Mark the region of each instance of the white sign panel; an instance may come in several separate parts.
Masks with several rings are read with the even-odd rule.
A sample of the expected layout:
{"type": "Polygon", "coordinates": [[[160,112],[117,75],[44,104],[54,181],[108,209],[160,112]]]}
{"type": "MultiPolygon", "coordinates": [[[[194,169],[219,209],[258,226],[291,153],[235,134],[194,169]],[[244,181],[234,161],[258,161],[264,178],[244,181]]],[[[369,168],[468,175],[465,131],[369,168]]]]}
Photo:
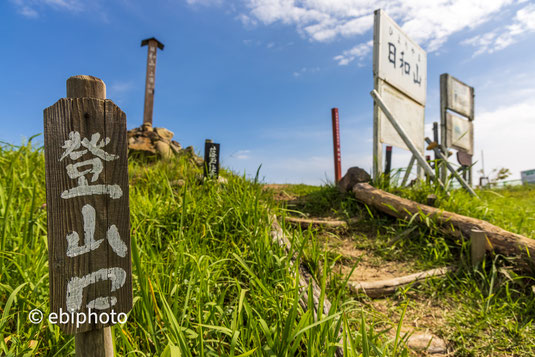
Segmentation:
{"type": "MultiPolygon", "coordinates": [[[[379,85],[378,91],[386,105],[390,109],[398,123],[400,124],[420,153],[424,153],[424,107],[410,99],[390,85],[381,81],[379,85]]],[[[400,136],[381,110],[379,110],[380,136],[380,141],[403,149],[409,150],[400,136]]]]}
{"type": "Polygon", "coordinates": [[[452,77],[448,75],[447,86],[447,108],[455,111],[460,114],[470,118],[470,120],[473,120],[473,88],[452,77]]]}
{"type": "Polygon", "coordinates": [[[535,183],[535,169],[531,169],[533,170],[522,171],[521,173],[521,177],[522,183],[535,183]]]}
{"type": "Polygon", "coordinates": [[[448,112],[446,114],[447,126],[447,130],[446,143],[447,147],[452,147],[460,151],[466,152],[471,155],[473,154],[473,123],[465,119],[452,114],[448,112]]]}
{"type": "Polygon", "coordinates": [[[387,82],[422,105],[425,105],[426,97],[427,69],[427,63],[426,52],[406,35],[396,23],[387,15],[381,10],[376,10],[374,21],[374,59],[373,63],[375,76],[387,82]]]}

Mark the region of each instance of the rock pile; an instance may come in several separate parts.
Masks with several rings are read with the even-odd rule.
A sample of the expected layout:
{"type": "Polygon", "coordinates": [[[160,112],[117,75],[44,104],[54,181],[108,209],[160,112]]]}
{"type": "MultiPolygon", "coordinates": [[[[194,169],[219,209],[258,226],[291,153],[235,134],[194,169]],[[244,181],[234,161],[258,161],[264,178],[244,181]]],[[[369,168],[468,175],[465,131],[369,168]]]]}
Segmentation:
{"type": "Polygon", "coordinates": [[[153,128],[149,123],[144,123],[141,127],[135,128],[127,132],[129,154],[134,153],[146,156],[158,156],[164,159],[168,159],[176,155],[186,155],[191,156],[193,162],[200,166],[204,163],[203,159],[196,155],[192,146],[189,146],[184,149],[182,147],[177,141],[173,140],[174,133],[167,129],[163,128],[153,128]]]}

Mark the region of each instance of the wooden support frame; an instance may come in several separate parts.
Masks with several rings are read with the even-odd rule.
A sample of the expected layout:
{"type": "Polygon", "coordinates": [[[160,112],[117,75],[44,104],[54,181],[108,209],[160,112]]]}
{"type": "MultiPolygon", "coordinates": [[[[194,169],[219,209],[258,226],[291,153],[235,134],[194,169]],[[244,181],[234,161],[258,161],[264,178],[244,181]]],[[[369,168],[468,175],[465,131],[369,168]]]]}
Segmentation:
{"type": "MultiPolygon", "coordinates": [[[[434,147],[433,149],[435,153],[444,163],[447,169],[451,171],[454,176],[460,183],[472,196],[477,197],[478,197],[476,193],[473,190],[467,183],[451,165],[447,160],[447,158],[441,153],[439,148],[438,147],[434,147]]],[[[430,139],[426,137],[425,139],[428,144],[432,143],[430,139]]]]}
{"type": "Polygon", "coordinates": [[[420,152],[418,151],[416,147],[412,141],[407,135],[405,131],[396,120],[382,99],[378,92],[374,88],[370,93],[373,98],[374,98],[374,102],[378,105],[390,122],[407,146],[419,164],[423,169],[432,179],[436,179],[439,184],[444,188],[445,188],[443,183],[440,179],[436,177],[434,172],[420,152]]]}

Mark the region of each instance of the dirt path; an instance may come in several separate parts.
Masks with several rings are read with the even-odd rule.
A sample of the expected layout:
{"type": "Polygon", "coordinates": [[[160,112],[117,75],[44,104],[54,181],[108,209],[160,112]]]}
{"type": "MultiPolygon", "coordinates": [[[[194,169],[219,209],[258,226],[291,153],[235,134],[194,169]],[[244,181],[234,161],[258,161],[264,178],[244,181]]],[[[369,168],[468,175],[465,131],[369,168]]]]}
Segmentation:
{"type": "MultiPolygon", "coordinates": [[[[337,258],[332,271],[337,274],[340,280],[345,279],[354,267],[353,272],[349,278],[349,282],[364,282],[384,280],[408,275],[419,271],[418,267],[413,262],[406,260],[388,260],[374,252],[373,247],[367,247],[363,242],[375,239],[371,233],[359,227],[358,219],[347,221],[345,225],[323,224],[327,220],[332,222],[341,221],[341,217],[314,217],[298,211],[307,201],[288,190],[291,185],[272,185],[265,185],[265,189],[273,192],[273,198],[291,210],[292,214],[286,222],[287,227],[304,230],[311,230],[321,251],[326,252],[332,258],[337,258]]],[[[389,336],[393,339],[405,304],[406,310],[402,325],[402,334],[407,334],[406,343],[410,350],[412,355],[419,356],[431,355],[436,356],[448,356],[447,342],[441,339],[441,327],[445,324],[446,317],[449,312],[439,301],[431,297],[423,296],[420,292],[409,289],[404,297],[401,292],[385,298],[373,299],[364,296],[350,295],[360,301],[369,313],[370,317],[374,316],[381,320],[383,328],[390,328],[389,336]]]]}

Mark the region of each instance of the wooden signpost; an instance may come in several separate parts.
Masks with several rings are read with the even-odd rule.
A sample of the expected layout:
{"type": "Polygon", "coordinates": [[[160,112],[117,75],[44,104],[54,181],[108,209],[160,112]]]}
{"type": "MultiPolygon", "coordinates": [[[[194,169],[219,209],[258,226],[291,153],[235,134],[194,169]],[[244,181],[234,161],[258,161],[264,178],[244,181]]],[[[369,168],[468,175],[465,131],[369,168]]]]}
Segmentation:
{"type": "Polygon", "coordinates": [[[334,164],[335,184],[339,182],[342,178],[341,171],[341,159],[340,140],[339,119],[339,115],[338,108],[332,108],[331,111],[332,120],[333,140],[334,164]]]}
{"type": "Polygon", "coordinates": [[[141,42],[141,46],[147,45],[148,49],[146,75],[145,97],[144,106],[144,115],[143,122],[144,124],[152,126],[153,118],[153,110],[155,87],[155,73],[156,63],[157,49],[164,50],[164,45],[152,36],[152,38],[146,39],[141,42]]]}
{"type": "Polygon", "coordinates": [[[50,316],[56,316],[61,329],[68,334],[75,334],[76,356],[113,356],[113,349],[110,326],[118,322],[126,322],[126,314],[132,307],[132,292],[129,208],[129,192],[127,166],[126,115],[110,100],[106,100],[105,85],[100,79],[89,76],[77,76],[67,79],[67,96],[44,110],[44,128],[47,200],[50,297],[50,316]]]}
{"type": "Polygon", "coordinates": [[[205,143],[204,158],[204,177],[212,179],[218,179],[219,175],[220,159],[220,144],[212,142],[212,140],[206,139],[205,143]]]}

